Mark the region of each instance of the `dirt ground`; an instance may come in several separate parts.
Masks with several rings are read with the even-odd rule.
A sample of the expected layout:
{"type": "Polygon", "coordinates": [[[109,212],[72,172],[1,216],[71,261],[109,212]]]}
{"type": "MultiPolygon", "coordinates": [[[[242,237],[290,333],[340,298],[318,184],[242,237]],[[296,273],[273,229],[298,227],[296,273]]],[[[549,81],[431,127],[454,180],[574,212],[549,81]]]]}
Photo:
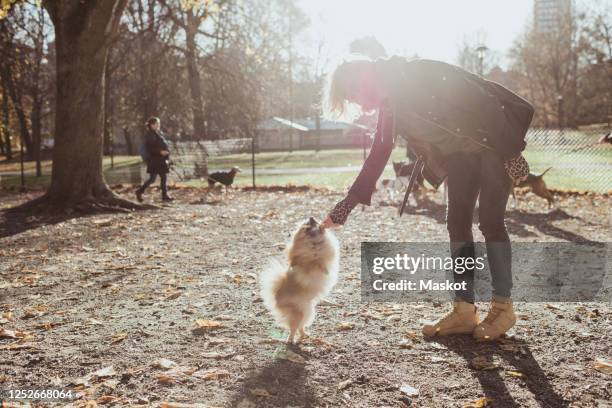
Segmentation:
{"type": "MultiPolygon", "coordinates": [[[[612,396],[612,373],[596,363],[598,359],[610,361],[612,308],[609,303],[516,304],[519,321],[503,343],[475,343],[468,335],[428,342],[419,334],[422,323],[446,313],[449,305],[436,303],[376,304],[360,303],[360,241],[447,241],[443,206],[434,200],[398,220],[395,207],[380,205],[355,210],[344,229],[337,233],[341,246],[340,282],[319,309],[308,341],[287,351],[282,342],[284,333],[274,325],[259,299],[256,275],[268,258],[281,255],[290,232],[298,221],[312,215],[321,218],[342,195],[326,191],[234,191],[206,196],[202,190],[175,189],[176,202],[160,210],[51,219],[0,214],[0,388],[58,388],[74,390],[77,400],[45,403],[41,406],[108,406],[270,407],[609,407],[612,396]]],[[[549,213],[544,201],[529,194],[520,196],[517,209],[509,211],[507,225],[513,241],[610,241],[610,198],[602,195],[560,197],[559,210],[549,213]]],[[[0,193],[0,207],[7,208],[36,194],[0,193]]],[[[125,188],[119,191],[131,198],[132,190],[125,188]]]]}

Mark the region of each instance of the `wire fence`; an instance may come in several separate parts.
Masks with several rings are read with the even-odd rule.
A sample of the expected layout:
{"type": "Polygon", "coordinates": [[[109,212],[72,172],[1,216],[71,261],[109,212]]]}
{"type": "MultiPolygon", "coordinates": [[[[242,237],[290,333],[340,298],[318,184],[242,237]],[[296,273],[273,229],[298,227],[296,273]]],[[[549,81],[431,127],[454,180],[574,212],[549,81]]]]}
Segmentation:
{"type": "MultiPolygon", "coordinates": [[[[351,142],[342,148],[311,150],[307,147],[300,149],[299,146],[310,146],[306,142],[299,144],[291,151],[264,151],[258,148],[257,140],[243,138],[201,142],[174,143],[172,159],[174,166],[173,174],[178,180],[196,182],[205,178],[207,171],[229,170],[233,166],[241,167],[240,185],[303,183],[338,186],[347,185],[359,170],[367,153],[364,149],[369,143],[365,140],[360,147],[351,142]]],[[[526,136],[527,146],[524,152],[532,173],[539,174],[547,170],[545,180],[550,189],[591,191],[600,193],[609,192],[612,188],[612,142],[609,129],[591,129],[585,130],[538,128],[531,128],[526,136]]],[[[405,148],[397,146],[392,156],[393,160],[405,160],[405,148]]],[[[391,177],[393,173],[389,163],[386,174],[391,177]]]]}
{"type": "MultiPolygon", "coordinates": [[[[265,185],[308,184],[341,188],[348,187],[360,169],[367,154],[369,137],[345,138],[344,146],[321,143],[321,135],[310,135],[311,132],[304,132],[299,143],[295,142],[292,150],[265,149],[258,146],[257,139],[246,138],[209,141],[175,141],[171,143],[171,157],[172,165],[171,180],[192,185],[207,185],[206,172],[228,170],[236,165],[242,169],[235,183],[242,186],[265,185]],[[316,138],[317,150],[313,150],[308,138],[316,138]]],[[[588,191],[606,194],[612,190],[612,139],[609,128],[601,128],[584,130],[539,128],[531,128],[526,136],[527,146],[524,152],[532,173],[539,174],[548,170],[543,178],[550,189],[588,191]]],[[[111,160],[105,157],[105,178],[109,184],[140,184],[145,177],[145,168],[140,157],[120,155],[111,160]]],[[[19,187],[21,180],[19,167],[0,172],[0,187],[19,187]]],[[[393,178],[392,161],[406,160],[406,148],[398,144],[383,177],[393,178]]],[[[47,163],[43,168],[43,178],[35,178],[32,169],[26,170],[26,183],[49,181],[51,165],[47,163]]],[[[274,136],[281,139],[287,135],[281,134],[274,136]]],[[[268,139],[265,145],[274,145],[268,139]]]]}
{"type": "Polygon", "coordinates": [[[529,164],[532,173],[539,174],[549,168],[551,169],[546,173],[545,180],[549,188],[599,192],[601,193],[608,192],[612,189],[612,142],[609,129],[595,129],[585,130],[532,128],[527,135],[527,146],[524,154],[529,164]]]}

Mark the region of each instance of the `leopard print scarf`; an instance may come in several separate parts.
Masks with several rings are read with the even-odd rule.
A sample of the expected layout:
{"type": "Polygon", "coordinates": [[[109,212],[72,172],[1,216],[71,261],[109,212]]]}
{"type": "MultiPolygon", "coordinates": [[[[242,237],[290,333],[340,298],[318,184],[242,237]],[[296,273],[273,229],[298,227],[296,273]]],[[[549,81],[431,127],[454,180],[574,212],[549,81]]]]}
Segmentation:
{"type": "Polygon", "coordinates": [[[514,185],[516,185],[522,181],[526,180],[529,174],[529,166],[522,154],[520,154],[504,162],[504,166],[508,175],[512,180],[514,185]]]}

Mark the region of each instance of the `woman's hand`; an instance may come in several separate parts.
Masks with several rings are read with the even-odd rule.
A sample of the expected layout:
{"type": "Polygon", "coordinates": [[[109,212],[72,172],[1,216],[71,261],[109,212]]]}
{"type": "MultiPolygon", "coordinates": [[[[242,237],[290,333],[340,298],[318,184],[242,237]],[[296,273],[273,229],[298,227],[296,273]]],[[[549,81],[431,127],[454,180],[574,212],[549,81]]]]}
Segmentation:
{"type": "Polygon", "coordinates": [[[161,150],[160,153],[161,156],[165,156],[164,157],[169,155],[169,151],[165,150],[161,150]]]}
{"type": "Polygon", "coordinates": [[[324,228],[337,228],[344,224],[353,208],[357,205],[358,201],[356,198],[349,194],[349,195],[335,205],[323,223],[324,228]]]}
{"type": "Polygon", "coordinates": [[[341,225],[337,224],[334,223],[329,216],[322,222],[322,227],[328,229],[326,228],[333,229],[337,229],[341,227],[341,225]]]}

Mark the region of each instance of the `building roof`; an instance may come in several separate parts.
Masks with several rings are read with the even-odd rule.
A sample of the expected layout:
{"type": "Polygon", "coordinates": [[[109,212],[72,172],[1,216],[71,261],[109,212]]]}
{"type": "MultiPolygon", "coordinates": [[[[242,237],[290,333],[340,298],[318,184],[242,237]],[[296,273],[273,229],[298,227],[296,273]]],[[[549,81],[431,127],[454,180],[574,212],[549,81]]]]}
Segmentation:
{"type": "Polygon", "coordinates": [[[256,125],[257,130],[283,130],[292,128],[301,131],[308,131],[308,128],[290,120],[278,117],[272,117],[272,118],[265,120],[256,125]]]}
{"type": "MultiPolygon", "coordinates": [[[[316,131],[317,127],[316,120],[313,118],[302,118],[291,121],[290,120],[278,117],[273,117],[259,123],[256,128],[259,130],[283,130],[291,128],[301,131],[307,132],[308,131],[316,131]]],[[[338,121],[327,120],[322,118],[319,123],[320,129],[323,130],[339,130],[344,131],[350,128],[358,128],[366,130],[370,130],[368,127],[358,123],[353,123],[338,121]]]]}

